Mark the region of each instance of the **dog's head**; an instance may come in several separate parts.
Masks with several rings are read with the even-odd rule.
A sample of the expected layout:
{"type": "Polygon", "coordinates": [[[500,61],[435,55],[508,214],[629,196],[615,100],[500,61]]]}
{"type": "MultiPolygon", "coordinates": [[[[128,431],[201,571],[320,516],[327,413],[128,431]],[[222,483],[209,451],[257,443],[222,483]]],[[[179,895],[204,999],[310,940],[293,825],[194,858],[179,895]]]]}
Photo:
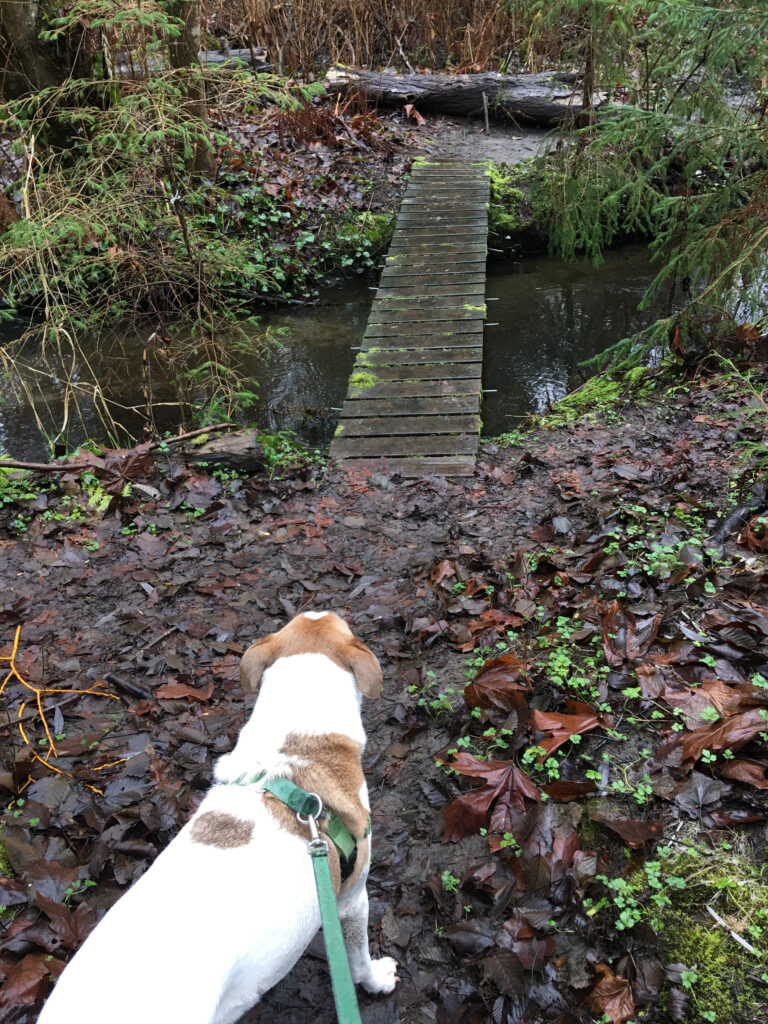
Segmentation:
{"type": "Polygon", "coordinates": [[[356,639],[343,619],[332,612],[321,613],[309,612],[298,615],[282,629],[254,643],[244,654],[240,669],[241,687],[248,692],[255,692],[258,688],[263,672],[279,659],[295,655],[311,653],[324,655],[345,671],[353,672],[359,691],[372,699],[380,696],[382,685],[382,673],[376,657],[366,646],[356,639]]]}

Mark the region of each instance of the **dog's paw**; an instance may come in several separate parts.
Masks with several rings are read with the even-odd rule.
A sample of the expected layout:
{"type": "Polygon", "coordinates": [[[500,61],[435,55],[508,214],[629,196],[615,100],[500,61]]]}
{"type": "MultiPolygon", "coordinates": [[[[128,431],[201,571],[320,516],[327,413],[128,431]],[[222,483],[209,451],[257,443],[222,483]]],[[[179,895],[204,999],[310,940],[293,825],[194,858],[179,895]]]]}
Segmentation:
{"type": "Polygon", "coordinates": [[[393,991],[398,980],[397,973],[397,963],[393,958],[386,957],[371,961],[369,976],[360,982],[369,993],[387,994],[393,991]]]}

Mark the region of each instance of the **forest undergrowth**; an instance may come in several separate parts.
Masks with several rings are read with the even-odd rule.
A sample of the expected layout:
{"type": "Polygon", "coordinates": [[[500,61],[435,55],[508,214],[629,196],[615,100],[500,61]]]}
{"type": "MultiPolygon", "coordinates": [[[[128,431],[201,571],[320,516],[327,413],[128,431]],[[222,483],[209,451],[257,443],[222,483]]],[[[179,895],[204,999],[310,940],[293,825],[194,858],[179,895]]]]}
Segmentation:
{"type": "MultiPolygon", "coordinates": [[[[236,683],[241,650],[303,608],[335,608],[385,665],[385,697],[367,709],[366,769],[375,801],[371,942],[399,960],[401,983],[381,1012],[404,1021],[597,1021],[758,1023],[766,1014],[768,889],[763,856],[768,815],[768,594],[765,575],[764,378],[721,372],[696,375],[669,390],[640,381],[597,413],[571,412],[485,447],[472,481],[420,480],[310,468],[271,478],[205,473],[169,452],[135,452],[115,463],[93,456],[91,470],[65,473],[60,486],[7,470],[3,477],[4,664],[1,784],[6,792],[0,1001],[9,1022],[31,1023],[51,980],[103,910],[142,871],[194,809],[208,784],[213,760],[229,748],[250,707],[236,683]]],[[[245,1022],[332,1020],[325,971],[309,958],[245,1022]]]]}

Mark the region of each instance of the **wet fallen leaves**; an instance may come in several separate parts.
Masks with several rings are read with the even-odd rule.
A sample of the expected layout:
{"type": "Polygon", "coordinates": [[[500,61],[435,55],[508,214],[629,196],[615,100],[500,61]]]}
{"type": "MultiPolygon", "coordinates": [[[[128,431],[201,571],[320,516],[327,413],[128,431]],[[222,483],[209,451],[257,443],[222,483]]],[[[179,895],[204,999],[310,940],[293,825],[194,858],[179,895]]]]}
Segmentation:
{"type": "MultiPolygon", "coordinates": [[[[30,520],[22,538],[8,531],[0,542],[3,575],[0,733],[6,875],[0,878],[2,1012],[9,1021],[31,1022],[56,975],[105,910],[146,868],[199,804],[217,757],[229,749],[251,706],[237,686],[239,657],[248,644],[303,608],[340,610],[385,664],[386,695],[367,709],[366,769],[374,798],[374,862],[371,883],[371,942],[399,959],[401,984],[389,1000],[361,996],[364,1021],[489,1022],[689,1019],[694,1004],[683,982],[691,965],[673,963],[646,917],[626,928],[604,900],[607,879],[626,879],[664,843],[716,843],[733,824],[763,828],[768,815],[768,590],[759,522],[713,546],[709,540],[730,508],[728,479],[739,475],[733,417],[718,417],[717,396],[699,389],[672,411],[660,403],[631,411],[620,430],[582,423],[503,454],[487,447],[474,480],[399,481],[384,471],[220,482],[166,458],[164,476],[154,472],[143,451],[133,459],[103,452],[89,466],[111,498],[105,511],[90,506],[76,479],[21,503],[30,520]],[[130,476],[158,489],[160,499],[128,497],[119,483],[130,476]]],[[[245,1021],[333,1021],[326,973],[309,957],[245,1021]]],[[[205,879],[194,899],[214,898],[215,879],[205,879]]],[[[20,509],[3,511],[7,527],[20,509]]]]}

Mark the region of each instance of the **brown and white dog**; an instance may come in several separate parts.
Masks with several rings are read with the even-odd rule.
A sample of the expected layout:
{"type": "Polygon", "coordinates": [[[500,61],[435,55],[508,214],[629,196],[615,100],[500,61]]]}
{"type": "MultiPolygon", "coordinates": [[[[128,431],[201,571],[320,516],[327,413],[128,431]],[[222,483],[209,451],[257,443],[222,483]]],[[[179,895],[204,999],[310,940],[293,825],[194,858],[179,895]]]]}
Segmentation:
{"type": "MultiPolygon", "coordinates": [[[[216,782],[191,820],[134,886],[109,911],[66,968],[45,1005],[39,1024],[233,1024],[293,967],[321,926],[311,860],[307,850],[308,830],[287,807],[251,779],[263,770],[268,778],[288,777],[306,791],[316,793],[356,838],[364,836],[370,807],[360,761],[365,738],[360,715],[361,695],[378,698],[383,678],[373,652],[355,639],[345,622],[333,613],[307,613],[248,648],[241,662],[241,683],[248,692],[261,688],[255,707],[232,752],[219,760],[215,768],[216,782]]],[[[372,993],[391,993],[397,981],[395,960],[370,958],[367,939],[369,839],[360,839],[352,871],[342,882],[339,853],[330,842],[331,868],[353,979],[372,993]]]]}

